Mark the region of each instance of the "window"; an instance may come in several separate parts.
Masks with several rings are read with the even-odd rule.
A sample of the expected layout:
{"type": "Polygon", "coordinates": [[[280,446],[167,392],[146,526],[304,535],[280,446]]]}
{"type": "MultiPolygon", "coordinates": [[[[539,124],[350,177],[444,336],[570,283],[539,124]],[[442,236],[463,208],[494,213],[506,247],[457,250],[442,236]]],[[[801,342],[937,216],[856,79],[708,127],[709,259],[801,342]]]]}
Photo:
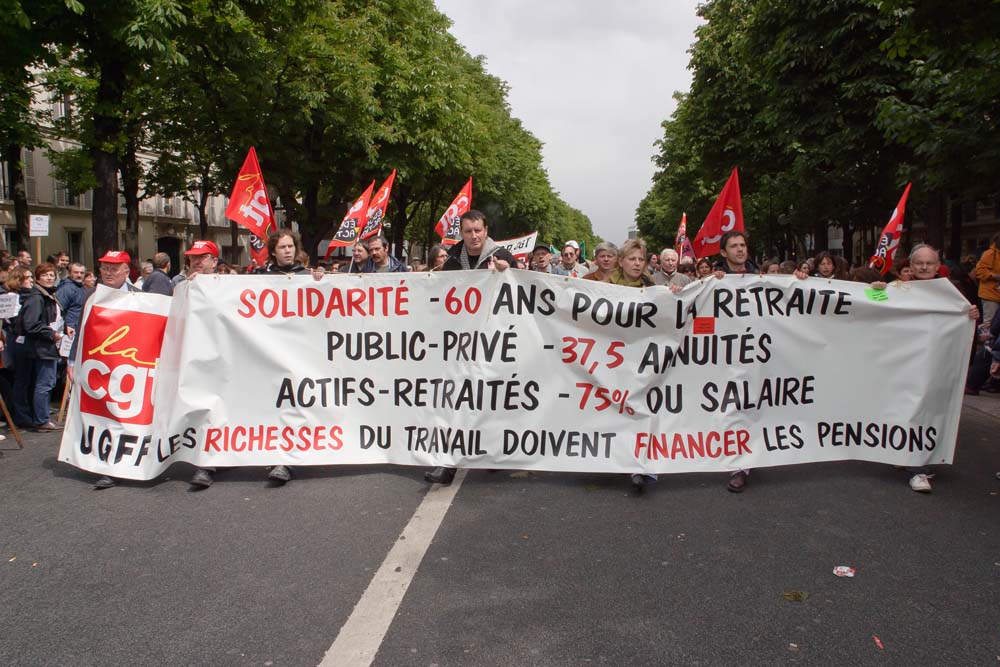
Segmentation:
{"type": "Polygon", "coordinates": [[[22,149],[23,172],[25,181],[26,200],[31,203],[37,203],[36,190],[36,184],[33,154],[33,150],[22,149]]]}
{"type": "Polygon", "coordinates": [[[65,183],[57,179],[53,179],[54,191],[54,202],[56,206],[60,206],[77,208],[79,205],[79,197],[70,191],[65,183]]]}
{"type": "Polygon", "coordinates": [[[66,244],[68,253],[71,261],[83,263],[83,230],[66,230],[66,237],[67,239],[66,244]]]}

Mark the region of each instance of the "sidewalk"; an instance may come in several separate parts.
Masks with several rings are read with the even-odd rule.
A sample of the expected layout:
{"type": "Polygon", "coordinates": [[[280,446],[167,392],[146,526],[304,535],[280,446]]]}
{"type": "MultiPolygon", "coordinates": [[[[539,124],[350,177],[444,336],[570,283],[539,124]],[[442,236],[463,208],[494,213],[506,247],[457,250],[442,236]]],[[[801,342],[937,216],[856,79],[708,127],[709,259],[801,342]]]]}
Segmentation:
{"type": "Polygon", "coordinates": [[[968,408],[1000,420],[1000,394],[982,392],[977,396],[963,395],[963,407],[968,408]]]}

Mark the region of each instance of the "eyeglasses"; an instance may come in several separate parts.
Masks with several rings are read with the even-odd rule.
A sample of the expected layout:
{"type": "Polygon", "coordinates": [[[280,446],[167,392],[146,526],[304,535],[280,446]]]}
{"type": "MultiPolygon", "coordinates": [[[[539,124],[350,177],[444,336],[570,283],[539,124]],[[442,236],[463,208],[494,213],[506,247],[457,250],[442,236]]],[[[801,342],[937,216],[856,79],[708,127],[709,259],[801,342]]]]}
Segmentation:
{"type": "Polygon", "coordinates": [[[911,267],[925,268],[929,268],[937,266],[940,263],[936,261],[918,262],[911,261],[910,264],[911,267]]]}

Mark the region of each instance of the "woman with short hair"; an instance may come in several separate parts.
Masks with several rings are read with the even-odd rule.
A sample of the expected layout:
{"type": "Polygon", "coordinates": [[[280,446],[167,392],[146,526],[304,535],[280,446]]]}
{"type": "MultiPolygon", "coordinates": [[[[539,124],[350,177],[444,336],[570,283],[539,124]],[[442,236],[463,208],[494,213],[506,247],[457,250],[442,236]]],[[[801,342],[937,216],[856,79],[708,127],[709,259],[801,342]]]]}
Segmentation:
{"type": "Polygon", "coordinates": [[[37,265],[33,275],[17,274],[21,278],[18,292],[21,298],[21,307],[15,326],[15,358],[14,409],[15,421],[39,432],[51,432],[60,428],[50,420],[50,395],[56,383],[59,356],[58,345],[63,336],[64,323],[58,302],[54,296],[56,277],[56,267],[48,262],[37,265]]]}

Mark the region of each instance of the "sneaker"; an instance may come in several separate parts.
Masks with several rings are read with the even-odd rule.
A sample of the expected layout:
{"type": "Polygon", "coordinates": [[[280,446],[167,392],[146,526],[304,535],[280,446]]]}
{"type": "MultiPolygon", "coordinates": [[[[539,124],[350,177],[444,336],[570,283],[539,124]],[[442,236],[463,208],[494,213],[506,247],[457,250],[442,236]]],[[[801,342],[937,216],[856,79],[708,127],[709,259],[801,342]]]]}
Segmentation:
{"type": "Polygon", "coordinates": [[[932,491],[930,480],[930,476],[926,474],[915,474],[910,479],[909,483],[911,489],[918,492],[929,493],[932,491]]]}
{"type": "Polygon", "coordinates": [[[272,468],[268,474],[268,478],[273,481],[279,482],[283,484],[287,482],[291,479],[291,471],[287,466],[279,465],[272,468]]]}

